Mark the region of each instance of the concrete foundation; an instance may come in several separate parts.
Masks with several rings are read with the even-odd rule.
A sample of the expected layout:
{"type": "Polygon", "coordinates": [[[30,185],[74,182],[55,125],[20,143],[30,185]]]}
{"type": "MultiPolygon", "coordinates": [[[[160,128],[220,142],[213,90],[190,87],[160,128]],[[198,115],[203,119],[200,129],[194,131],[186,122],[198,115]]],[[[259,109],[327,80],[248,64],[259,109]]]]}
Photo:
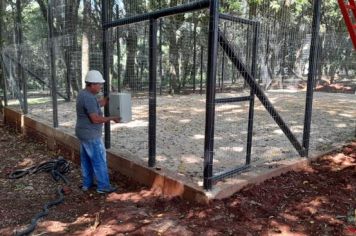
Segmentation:
{"type": "MultiPolygon", "coordinates": [[[[243,173],[236,177],[217,184],[214,186],[212,191],[206,191],[201,187],[178,175],[170,171],[162,169],[150,168],[144,163],[126,153],[111,149],[107,149],[107,155],[109,168],[114,172],[118,172],[140,183],[153,188],[165,196],[178,196],[188,200],[203,203],[207,203],[213,199],[219,199],[228,197],[250,184],[255,184],[260,183],[269,178],[280,175],[292,170],[297,170],[306,166],[314,158],[304,159],[300,159],[297,161],[284,161],[279,163],[278,167],[270,170],[255,171],[253,170],[243,173]]],[[[79,164],[79,142],[77,138],[64,132],[59,129],[54,128],[26,116],[22,115],[19,111],[6,107],[4,110],[3,118],[5,124],[14,128],[35,141],[45,142],[50,150],[54,150],[75,163],[79,164]]]]}

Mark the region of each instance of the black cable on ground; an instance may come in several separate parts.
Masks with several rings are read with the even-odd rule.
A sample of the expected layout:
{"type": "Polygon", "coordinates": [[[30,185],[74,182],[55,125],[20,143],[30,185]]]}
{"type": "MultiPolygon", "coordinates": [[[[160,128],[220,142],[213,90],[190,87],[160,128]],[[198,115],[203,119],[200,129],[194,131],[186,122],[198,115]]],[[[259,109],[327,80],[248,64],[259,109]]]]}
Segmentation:
{"type": "Polygon", "coordinates": [[[64,197],[63,196],[63,191],[62,187],[58,187],[57,192],[57,193],[59,196],[59,198],[53,201],[47,203],[43,206],[43,210],[37,214],[32,218],[31,223],[26,229],[22,231],[16,232],[15,233],[16,236],[24,236],[30,234],[35,228],[39,219],[47,215],[48,215],[49,211],[48,207],[49,208],[55,205],[57,205],[63,202],[64,197]]]}
{"type": "MultiPolygon", "coordinates": [[[[59,157],[58,160],[44,162],[36,166],[28,167],[30,168],[16,170],[9,175],[9,179],[17,179],[22,177],[28,174],[34,174],[38,172],[50,172],[54,180],[57,181],[61,179],[67,184],[69,183],[67,178],[63,175],[69,171],[69,164],[63,157],[59,157]]],[[[32,218],[31,223],[25,230],[19,232],[15,232],[15,236],[22,236],[30,234],[35,228],[39,219],[45,216],[49,213],[49,208],[55,205],[57,205],[63,202],[64,198],[63,194],[64,192],[62,187],[58,187],[57,192],[59,197],[55,200],[47,203],[43,206],[43,210],[32,218]]]]}
{"type": "Polygon", "coordinates": [[[48,161],[49,162],[44,162],[36,166],[33,166],[28,168],[16,170],[11,173],[10,172],[9,178],[12,179],[17,179],[22,177],[28,174],[34,174],[38,172],[51,172],[51,174],[54,180],[57,181],[61,178],[67,185],[68,181],[63,175],[69,171],[69,164],[63,157],[59,157],[58,160],[48,161]]]}

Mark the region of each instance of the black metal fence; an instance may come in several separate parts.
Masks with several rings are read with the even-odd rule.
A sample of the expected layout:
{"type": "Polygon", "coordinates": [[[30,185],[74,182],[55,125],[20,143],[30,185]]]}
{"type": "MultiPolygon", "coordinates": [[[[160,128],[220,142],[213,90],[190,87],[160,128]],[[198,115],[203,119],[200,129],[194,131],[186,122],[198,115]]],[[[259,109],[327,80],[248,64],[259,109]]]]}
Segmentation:
{"type": "MultiPolygon", "coordinates": [[[[313,92],[317,89],[316,80],[321,81],[322,67],[332,71],[332,64],[329,60],[325,44],[331,34],[319,34],[321,0],[314,0],[313,23],[311,28],[300,32],[287,32],[264,22],[265,18],[247,19],[220,12],[219,0],[197,0],[169,6],[162,1],[148,1],[153,5],[143,7],[143,1],[125,1],[126,6],[113,5],[111,1],[103,1],[101,7],[94,2],[92,8],[101,10],[99,16],[94,14],[92,18],[101,20],[90,24],[99,24],[100,30],[83,30],[68,34],[73,24],[72,10],[68,11],[65,1],[49,1],[48,39],[30,44],[23,43],[5,47],[2,51],[3,72],[6,79],[2,86],[5,103],[14,98],[18,99],[24,114],[40,103],[35,114],[51,111],[53,127],[70,126],[67,122],[73,119],[72,115],[61,106],[66,103],[72,104],[76,93],[82,86],[83,73],[89,69],[100,69],[105,77],[104,95],[108,96],[112,92],[129,92],[135,97],[134,123],[126,132],[109,124],[105,124],[105,143],[107,148],[113,147],[112,143],[126,138],[134,145],[121,144],[114,146],[134,152],[131,148],[141,149],[134,154],[147,156],[147,164],[151,167],[174,158],[176,154],[164,154],[166,149],[177,146],[177,152],[185,152],[184,147],[176,143],[186,138],[199,149],[203,157],[202,163],[197,157],[193,161],[200,164],[204,189],[211,189],[214,182],[227,178],[249,168],[261,152],[270,148],[266,143],[259,146],[260,153],[252,152],[266,130],[280,136],[284,135],[287,139],[278,145],[283,147],[289,145],[291,150],[280,148],[279,152],[287,152],[289,157],[293,155],[307,156],[310,149],[310,133],[317,132],[319,128],[312,128],[313,92]],[[286,89],[293,82],[293,91],[301,91],[291,98],[304,104],[289,108],[281,107],[284,96],[270,94],[269,89],[286,89]],[[179,117],[174,124],[178,128],[168,131],[170,135],[178,137],[178,141],[172,140],[170,147],[166,141],[172,139],[159,132],[168,118],[189,112],[193,114],[189,117],[179,117]],[[193,112],[185,107],[164,107],[163,95],[179,97],[170,103],[177,104],[179,100],[189,101],[194,108],[193,112]],[[265,120],[256,120],[256,111],[260,113],[262,107],[276,126],[270,126],[265,120]],[[188,136],[196,115],[200,117],[199,130],[188,136]],[[245,116],[244,123],[236,127],[238,115],[245,116]],[[225,157],[232,159],[226,166],[218,163],[225,157]],[[62,28],[53,28],[53,22],[63,22],[62,28]],[[145,136],[139,132],[140,127],[144,127],[145,136]],[[220,129],[219,125],[224,122],[225,129],[220,129]],[[197,146],[195,140],[204,140],[197,146]],[[298,119],[292,115],[298,111],[298,119]],[[283,40],[283,44],[274,41],[283,40]],[[202,100],[199,95],[206,95],[202,100]],[[82,35],[81,41],[77,35],[82,35]]],[[[342,132],[349,127],[355,128],[355,109],[351,101],[339,101],[352,107],[342,115],[348,119],[349,123],[339,120],[342,132]]],[[[346,66],[339,74],[347,73],[351,77],[355,69],[351,66],[346,66]]],[[[176,168],[183,168],[189,158],[189,154],[176,168]]],[[[342,37],[343,48],[348,49],[344,33],[342,37]]],[[[110,114],[106,106],[105,115],[110,114]]]]}
{"type": "MultiPolygon", "coordinates": [[[[108,47],[106,43],[108,38],[108,28],[149,20],[150,24],[149,53],[149,128],[148,132],[149,154],[148,166],[154,167],[156,162],[156,104],[157,60],[157,28],[157,19],[161,17],[198,10],[209,7],[208,61],[206,97],[206,115],[205,134],[204,157],[204,189],[211,189],[213,181],[225,178],[249,167],[250,161],[252,139],[254,99],[255,95],[259,99],[264,106],[301,156],[305,156],[308,152],[313,94],[313,83],[316,72],[315,61],[316,49],[318,46],[318,39],[320,20],[320,1],[315,1],[315,8],[313,22],[313,31],[312,44],[310,56],[310,68],[308,82],[303,139],[303,144],[300,143],[279,114],[274,107],[258,84],[255,79],[258,30],[258,23],[256,22],[241,19],[227,15],[221,15],[219,12],[219,4],[217,0],[210,1],[201,1],[134,16],[110,22],[108,16],[106,9],[108,8],[107,1],[102,4],[104,67],[104,76],[106,83],[104,95],[109,95],[109,79],[108,72],[109,68],[108,47]],[[250,101],[248,132],[246,162],[245,166],[235,168],[213,176],[214,131],[215,109],[215,103],[240,102],[243,101],[250,101]],[[225,99],[215,99],[218,47],[218,42],[220,45],[251,88],[250,96],[225,99]],[[219,18],[236,22],[254,25],[252,59],[251,70],[249,70],[239,58],[230,44],[219,28],[219,18]]],[[[106,146],[110,148],[110,124],[106,124],[105,129],[105,136],[106,146]]],[[[106,108],[104,113],[108,114],[108,108],[106,108]]]]}

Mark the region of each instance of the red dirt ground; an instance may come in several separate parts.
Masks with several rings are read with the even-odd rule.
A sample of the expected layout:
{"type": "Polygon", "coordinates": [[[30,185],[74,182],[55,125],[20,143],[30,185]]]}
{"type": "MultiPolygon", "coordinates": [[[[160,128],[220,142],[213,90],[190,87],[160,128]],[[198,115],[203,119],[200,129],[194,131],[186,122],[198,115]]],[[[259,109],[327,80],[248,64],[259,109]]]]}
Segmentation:
{"type": "MultiPolygon", "coordinates": [[[[77,186],[80,185],[80,170],[73,163],[67,177],[71,183],[62,204],[52,207],[49,214],[40,220],[33,235],[178,235],[320,235],[356,235],[356,140],[339,150],[313,161],[309,167],[299,172],[290,172],[266,181],[259,185],[248,187],[228,199],[212,201],[209,205],[201,205],[176,198],[172,199],[163,198],[156,193],[119,175],[114,175],[120,189],[115,193],[103,196],[93,191],[88,193],[81,192],[77,186]]],[[[50,151],[43,145],[31,142],[21,135],[5,127],[0,125],[0,235],[10,235],[26,226],[46,202],[56,199],[56,187],[64,184],[55,182],[48,173],[39,173],[14,180],[8,179],[8,174],[19,168],[24,168],[54,159],[58,155],[50,151]]]]}
{"type": "Polygon", "coordinates": [[[345,93],[354,94],[356,88],[354,88],[350,86],[345,86],[345,85],[341,83],[337,83],[333,84],[324,83],[316,86],[315,92],[316,91],[322,92],[335,93],[345,93]]]}

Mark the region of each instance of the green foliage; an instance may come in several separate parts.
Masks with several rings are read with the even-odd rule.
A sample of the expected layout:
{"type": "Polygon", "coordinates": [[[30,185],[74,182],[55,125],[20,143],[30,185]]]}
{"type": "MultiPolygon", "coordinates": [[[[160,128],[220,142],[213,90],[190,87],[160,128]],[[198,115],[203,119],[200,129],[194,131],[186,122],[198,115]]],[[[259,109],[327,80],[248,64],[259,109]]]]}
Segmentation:
{"type": "Polygon", "coordinates": [[[224,13],[230,13],[234,12],[235,13],[239,13],[241,12],[243,7],[242,2],[241,0],[223,0],[225,1],[221,1],[221,6],[220,11],[224,13]]]}
{"type": "Polygon", "coordinates": [[[325,1],[322,7],[322,24],[326,31],[346,31],[346,27],[343,20],[337,1],[325,1]]]}
{"type": "MultiPolygon", "coordinates": [[[[291,71],[296,69],[306,46],[307,35],[310,35],[314,1],[308,0],[220,0],[220,11],[226,13],[260,21],[262,26],[259,53],[260,58],[264,58],[270,72],[277,74],[287,67],[291,71]]],[[[164,84],[169,84],[169,77],[177,80],[177,86],[181,86],[181,80],[191,81],[190,72],[193,67],[192,51],[193,35],[195,34],[197,39],[196,62],[198,71],[200,51],[201,46],[206,47],[206,40],[208,20],[208,10],[176,15],[164,18],[159,35],[161,48],[164,84]]],[[[347,32],[337,2],[333,0],[324,0],[322,4],[322,15],[321,24],[322,34],[320,54],[320,59],[323,63],[321,67],[323,73],[332,74],[345,69],[345,64],[349,61],[356,61],[348,37],[338,37],[334,35],[323,35],[332,33],[347,32]]],[[[125,74],[129,70],[133,70],[127,74],[138,80],[143,80],[147,78],[147,29],[147,24],[145,32],[144,26],[147,22],[137,27],[122,28],[120,35],[122,45],[120,58],[122,67],[121,74],[125,74]]],[[[74,10],[77,0],[63,1],[70,5],[64,9],[70,8],[74,12],[70,23],[58,23],[57,28],[72,29],[70,24],[75,24],[74,31],[78,34],[76,39],[78,50],[81,50],[80,39],[83,32],[93,33],[89,50],[100,50],[101,24],[101,1],[85,0],[90,5],[87,9],[81,4],[79,9],[74,10]],[[77,21],[73,21],[74,15],[78,17],[77,21]],[[85,22],[84,14],[87,18],[87,22],[85,22]]],[[[44,9],[47,4],[45,0],[26,0],[22,2],[23,30],[24,38],[28,44],[28,48],[33,49],[33,58],[46,57],[36,50],[36,44],[40,39],[47,38],[47,24],[43,12],[38,3],[43,3],[44,9]]],[[[116,0],[115,2],[121,6],[121,14],[127,17],[141,13],[153,11],[167,7],[177,6],[192,1],[184,0],[116,0]]],[[[16,20],[15,1],[4,1],[5,11],[1,16],[4,22],[4,36],[1,40],[6,46],[14,43],[14,33],[16,20]]],[[[347,67],[350,72],[356,71],[355,64],[347,67]]],[[[37,87],[36,81],[28,86],[37,87]]],[[[238,45],[243,49],[247,45],[238,45]]],[[[242,32],[231,32],[237,35],[242,32]]],[[[64,12],[66,18],[68,12],[64,12]]],[[[81,68],[80,63],[76,67],[81,68]]]]}
{"type": "Polygon", "coordinates": [[[31,42],[35,42],[40,39],[46,38],[47,36],[47,30],[46,23],[42,15],[39,7],[37,3],[32,3],[27,6],[27,7],[23,9],[23,28],[24,34],[27,40],[31,42]],[[32,27],[35,25],[37,27],[32,27]]]}
{"type": "Polygon", "coordinates": [[[274,10],[276,12],[278,12],[281,8],[280,2],[277,0],[273,0],[275,1],[271,1],[270,4],[270,8],[274,10]]]}

